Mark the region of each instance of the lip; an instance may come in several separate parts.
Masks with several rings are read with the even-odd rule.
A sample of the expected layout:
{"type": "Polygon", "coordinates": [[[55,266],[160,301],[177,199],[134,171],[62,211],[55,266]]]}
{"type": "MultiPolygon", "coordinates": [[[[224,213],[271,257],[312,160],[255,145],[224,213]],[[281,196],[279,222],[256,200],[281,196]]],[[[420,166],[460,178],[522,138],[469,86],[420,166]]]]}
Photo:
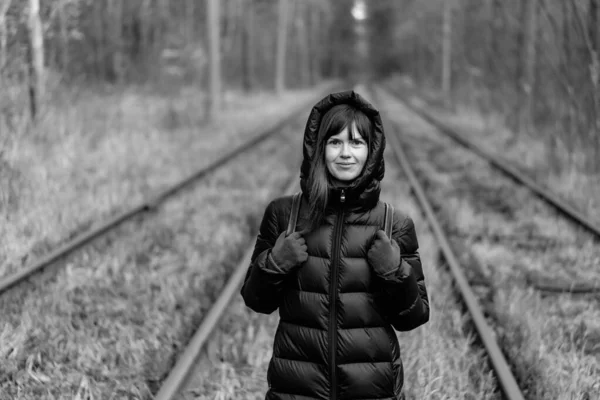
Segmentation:
{"type": "Polygon", "coordinates": [[[337,163],[337,165],[346,167],[354,165],[354,163],[337,163]]]}

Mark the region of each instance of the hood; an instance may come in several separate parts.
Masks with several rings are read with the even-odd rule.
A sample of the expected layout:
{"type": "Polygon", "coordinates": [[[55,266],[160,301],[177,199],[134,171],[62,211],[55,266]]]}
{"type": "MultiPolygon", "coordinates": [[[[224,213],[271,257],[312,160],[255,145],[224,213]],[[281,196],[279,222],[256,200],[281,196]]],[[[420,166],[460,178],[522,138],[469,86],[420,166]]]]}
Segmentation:
{"type": "MultiPolygon", "coordinates": [[[[333,107],[339,104],[350,104],[355,106],[371,119],[374,129],[374,134],[370,146],[368,159],[360,176],[355,179],[349,186],[344,188],[344,192],[346,199],[345,204],[361,208],[369,209],[375,206],[379,200],[380,188],[380,182],[383,178],[385,169],[383,155],[386,143],[381,118],[378,110],[357,93],[351,90],[331,94],[319,101],[312,109],[305,127],[303,145],[303,160],[301,166],[300,182],[303,193],[310,197],[307,182],[316,149],[317,137],[323,115],[333,107]]],[[[339,201],[340,188],[332,188],[330,195],[331,201],[339,201]]]]}

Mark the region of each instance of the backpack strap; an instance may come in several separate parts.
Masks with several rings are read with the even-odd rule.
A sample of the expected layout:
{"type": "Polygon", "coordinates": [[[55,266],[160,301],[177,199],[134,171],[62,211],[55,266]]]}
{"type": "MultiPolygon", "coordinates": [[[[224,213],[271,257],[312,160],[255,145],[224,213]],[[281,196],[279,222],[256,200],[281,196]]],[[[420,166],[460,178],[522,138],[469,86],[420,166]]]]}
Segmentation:
{"type": "Polygon", "coordinates": [[[286,232],[286,237],[295,231],[299,213],[301,200],[302,192],[298,192],[293,195],[292,200],[292,205],[288,225],[286,232]]]}
{"type": "Polygon", "coordinates": [[[384,231],[387,237],[390,239],[392,238],[393,215],[394,211],[394,207],[386,202],[387,203],[384,203],[385,208],[384,211],[384,231]]]}

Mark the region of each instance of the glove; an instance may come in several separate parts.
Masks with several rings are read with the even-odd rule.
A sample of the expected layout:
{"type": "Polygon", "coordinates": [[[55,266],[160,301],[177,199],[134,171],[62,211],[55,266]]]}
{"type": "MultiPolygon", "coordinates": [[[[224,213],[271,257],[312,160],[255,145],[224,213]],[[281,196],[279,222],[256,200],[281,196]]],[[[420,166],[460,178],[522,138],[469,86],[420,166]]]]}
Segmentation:
{"type": "Polygon", "coordinates": [[[401,257],[400,253],[400,249],[396,241],[388,238],[383,230],[379,230],[367,254],[367,260],[376,273],[381,276],[388,275],[397,270],[400,264],[401,257]]]}
{"type": "Polygon", "coordinates": [[[277,267],[284,272],[288,272],[295,267],[307,260],[308,256],[306,242],[305,241],[300,232],[294,232],[288,236],[285,236],[286,232],[284,231],[278,238],[271,252],[271,255],[277,267]]]}

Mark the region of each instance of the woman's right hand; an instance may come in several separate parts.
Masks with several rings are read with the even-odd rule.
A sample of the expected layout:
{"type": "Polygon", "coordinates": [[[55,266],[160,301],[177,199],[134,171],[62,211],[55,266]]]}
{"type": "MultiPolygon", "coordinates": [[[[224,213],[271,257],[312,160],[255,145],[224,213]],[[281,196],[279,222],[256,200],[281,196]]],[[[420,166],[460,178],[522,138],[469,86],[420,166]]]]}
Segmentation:
{"type": "Polygon", "coordinates": [[[308,256],[306,243],[300,232],[294,232],[287,236],[285,230],[278,238],[271,252],[271,256],[278,267],[286,272],[288,272],[295,267],[307,260],[308,256]]]}

